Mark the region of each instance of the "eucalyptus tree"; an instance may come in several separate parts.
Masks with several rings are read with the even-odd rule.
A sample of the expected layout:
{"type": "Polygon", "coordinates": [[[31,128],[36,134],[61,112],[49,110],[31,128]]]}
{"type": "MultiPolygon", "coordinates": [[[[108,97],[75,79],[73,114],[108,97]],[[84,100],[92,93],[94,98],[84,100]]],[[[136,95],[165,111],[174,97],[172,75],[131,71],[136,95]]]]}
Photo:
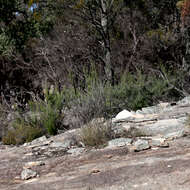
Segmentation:
{"type": "MultiPolygon", "coordinates": [[[[0,36],[6,36],[6,39],[9,39],[10,42],[12,42],[17,50],[22,50],[30,39],[35,37],[38,38],[42,35],[48,32],[53,26],[53,11],[51,11],[52,7],[52,3],[51,1],[41,0],[1,0],[0,3],[0,36]]],[[[0,45],[3,45],[2,42],[0,45]]]]}
{"type": "Polygon", "coordinates": [[[183,64],[184,68],[189,74],[190,76],[190,0],[182,0],[178,2],[178,6],[181,11],[181,30],[183,33],[183,37],[185,45],[185,53],[183,59],[183,64]]]}
{"type": "Polygon", "coordinates": [[[75,3],[76,4],[72,7],[76,10],[76,14],[81,17],[84,21],[88,23],[90,27],[94,29],[96,37],[96,39],[99,44],[101,48],[101,54],[97,55],[99,60],[103,63],[105,75],[105,80],[112,84],[113,84],[114,80],[114,69],[112,63],[112,50],[111,33],[113,26],[117,16],[120,12],[123,7],[124,9],[124,4],[123,0],[82,0],[80,1],[74,1],[75,3]]]}
{"type": "Polygon", "coordinates": [[[52,14],[48,14],[49,10],[46,5],[48,3],[42,4],[42,0],[1,0],[0,3],[0,97],[1,95],[0,101],[2,100],[2,96],[9,97],[12,95],[9,93],[14,91],[13,95],[17,94],[21,95],[21,90],[22,92],[24,88],[28,91],[32,90],[32,81],[35,75],[39,69],[35,68],[32,60],[28,59],[29,55],[31,51],[25,49],[33,43],[37,44],[41,37],[51,30],[53,26],[53,18],[52,14]],[[43,9],[40,7],[44,7],[43,9]]]}

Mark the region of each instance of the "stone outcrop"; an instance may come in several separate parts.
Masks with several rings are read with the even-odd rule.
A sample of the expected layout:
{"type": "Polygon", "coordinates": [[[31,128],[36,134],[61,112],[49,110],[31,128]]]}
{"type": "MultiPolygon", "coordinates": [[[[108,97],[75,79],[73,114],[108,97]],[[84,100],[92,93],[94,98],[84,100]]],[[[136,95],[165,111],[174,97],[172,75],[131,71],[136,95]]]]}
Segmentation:
{"type": "Polygon", "coordinates": [[[30,169],[24,169],[21,173],[21,179],[23,180],[27,180],[33,178],[37,176],[37,172],[30,169]]]}
{"type": "Polygon", "coordinates": [[[174,105],[170,105],[169,103],[162,103],[156,106],[148,107],[131,113],[132,116],[129,117],[129,113],[125,119],[124,117],[121,119],[117,119],[117,115],[112,121],[115,126],[113,127],[119,131],[121,131],[122,134],[124,130],[130,130],[131,127],[138,129],[143,133],[147,135],[148,136],[159,136],[168,139],[173,138],[177,138],[182,136],[189,132],[189,128],[187,127],[186,123],[188,116],[190,113],[190,102],[188,101],[190,98],[186,97],[185,99],[178,102],[174,105]]]}
{"type": "Polygon", "coordinates": [[[151,188],[156,190],[164,188],[167,189],[188,189],[189,185],[184,176],[189,176],[190,172],[189,163],[190,148],[189,131],[187,120],[190,113],[190,97],[187,97],[182,100],[173,104],[164,103],[132,112],[125,110],[118,114],[112,121],[112,129],[115,139],[108,141],[107,146],[100,149],[86,147],[77,137],[80,133],[80,129],[71,130],[53,137],[48,138],[44,136],[34,140],[21,146],[8,146],[0,144],[0,189],[5,190],[22,189],[26,189],[30,190],[35,189],[43,190],[47,189],[66,190],[91,188],[98,189],[142,189],[146,190],[151,188]],[[183,172],[180,173],[179,168],[183,168],[183,172]],[[174,175],[167,175],[171,172],[174,175]],[[170,180],[175,180],[170,184],[170,180]]]}

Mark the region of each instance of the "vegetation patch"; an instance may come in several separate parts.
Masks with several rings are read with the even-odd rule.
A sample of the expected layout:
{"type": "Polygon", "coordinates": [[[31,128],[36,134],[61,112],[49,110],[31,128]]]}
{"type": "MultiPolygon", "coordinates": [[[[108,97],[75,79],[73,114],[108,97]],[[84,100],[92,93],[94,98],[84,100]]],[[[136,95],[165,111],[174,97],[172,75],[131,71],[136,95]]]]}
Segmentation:
{"type": "Polygon", "coordinates": [[[30,102],[30,109],[33,113],[37,113],[34,117],[33,119],[36,123],[37,126],[39,126],[45,130],[47,134],[52,135],[58,134],[57,133],[57,131],[59,126],[61,122],[60,122],[63,117],[62,111],[63,105],[63,99],[64,101],[63,93],[58,91],[57,89],[50,89],[49,91],[47,87],[44,91],[44,96],[45,96],[44,100],[42,100],[30,102]],[[36,118],[39,116],[37,116],[39,113],[40,117],[41,118],[36,118]]]}
{"type": "Polygon", "coordinates": [[[85,126],[81,128],[81,135],[80,133],[81,140],[85,145],[89,146],[93,146],[97,147],[102,146],[106,144],[108,140],[112,139],[113,135],[112,130],[110,125],[96,122],[92,122],[94,123],[90,123],[85,126]]]}
{"type": "Polygon", "coordinates": [[[32,141],[32,140],[41,136],[46,132],[41,128],[37,126],[33,126],[31,123],[27,122],[20,118],[16,120],[14,124],[14,128],[8,131],[6,135],[2,138],[3,143],[9,145],[14,144],[12,145],[17,145],[32,141]]]}
{"type": "Polygon", "coordinates": [[[53,135],[57,134],[57,131],[61,124],[61,120],[63,119],[63,115],[61,111],[63,107],[63,94],[58,92],[59,91],[55,89],[51,91],[45,88],[44,93],[45,99],[43,100],[39,99],[38,101],[32,101],[29,103],[30,109],[30,111],[26,113],[20,113],[19,117],[17,117],[13,124],[13,129],[8,130],[7,134],[3,137],[3,143],[6,144],[22,144],[26,142],[29,142],[45,134],[48,135],[53,135]]]}

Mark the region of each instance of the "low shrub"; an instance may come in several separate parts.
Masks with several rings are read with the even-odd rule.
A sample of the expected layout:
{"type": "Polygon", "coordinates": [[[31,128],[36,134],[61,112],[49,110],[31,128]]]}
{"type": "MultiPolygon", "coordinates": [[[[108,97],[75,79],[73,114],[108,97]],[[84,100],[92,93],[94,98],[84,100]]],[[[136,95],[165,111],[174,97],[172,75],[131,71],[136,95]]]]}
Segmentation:
{"type": "Polygon", "coordinates": [[[12,131],[8,131],[6,135],[4,136],[3,136],[2,140],[3,144],[8,145],[16,145],[17,143],[15,137],[15,133],[12,131]]]}
{"type": "Polygon", "coordinates": [[[9,130],[8,131],[6,135],[2,138],[3,143],[9,145],[14,144],[12,145],[17,145],[22,144],[26,142],[29,142],[36,138],[37,138],[43,135],[46,132],[43,129],[38,126],[34,125],[30,122],[26,121],[22,118],[17,118],[13,125],[13,129],[9,130]]]}
{"type": "Polygon", "coordinates": [[[112,133],[111,125],[107,124],[105,124],[97,122],[90,122],[85,126],[81,128],[81,135],[80,133],[81,140],[85,145],[89,146],[93,146],[97,147],[105,145],[108,140],[112,139],[113,134],[112,133]]]}
{"type": "Polygon", "coordinates": [[[11,124],[16,117],[17,117],[18,113],[19,112],[15,112],[12,110],[11,109],[8,105],[3,102],[4,103],[0,103],[0,140],[2,140],[2,137],[6,135],[8,130],[11,125],[11,124]]]}
{"type": "Polygon", "coordinates": [[[114,116],[122,110],[124,109],[133,110],[137,110],[143,107],[151,106],[161,101],[171,99],[170,94],[174,93],[175,89],[169,87],[167,81],[160,78],[156,76],[146,76],[139,72],[138,75],[133,75],[129,73],[125,74],[121,77],[121,81],[116,85],[112,86],[108,84],[104,85],[98,80],[90,85],[91,86],[86,93],[80,92],[78,97],[73,101],[71,106],[75,113],[76,117],[80,118],[81,124],[87,123],[94,118],[101,117],[110,118],[114,116]]]}
{"type": "Polygon", "coordinates": [[[157,77],[158,76],[150,76],[148,77],[139,72],[138,75],[133,75],[129,73],[127,74],[123,74],[123,75],[119,84],[113,87],[109,86],[105,86],[105,92],[107,108],[107,112],[111,115],[115,114],[124,109],[133,110],[137,110],[142,108],[143,107],[151,106],[152,105],[162,99],[167,97],[167,93],[172,90],[168,88],[168,86],[167,82],[162,79],[157,77]]]}
{"type": "Polygon", "coordinates": [[[44,92],[45,98],[45,100],[32,101],[29,103],[29,107],[30,111],[26,113],[20,113],[19,117],[17,117],[13,124],[13,129],[9,130],[8,131],[4,136],[2,140],[4,144],[22,144],[26,142],[29,142],[45,134],[48,135],[53,135],[57,134],[58,129],[61,124],[61,120],[63,116],[61,111],[63,107],[63,93],[59,92],[55,89],[56,90],[52,91],[46,89],[44,92]]]}
{"type": "Polygon", "coordinates": [[[59,92],[57,89],[51,90],[46,89],[44,90],[45,100],[41,100],[34,102],[30,102],[30,108],[32,112],[41,114],[40,115],[40,119],[35,118],[36,124],[42,128],[45,128],[47,133],[50,135],[54,135],[56,134],[60,124],[61,119],[62,121],[63,116],[62,112],[63,104],[64,97],[63,92],[59,92]]]}
{"type": "Polygon", "coordinates": [[[104,116],[104,112],[106,112],[105,104],[106,102],[104,93],[104,89],[102,85],[100,84],[96,86],[95,85],[91,87],[91,91],[90,89],[87,93],[81,93],[79,97],[72,102],[72,107],[74,114],[75,112],[75,117],[79,118],[80,121],[79,126],[80,126],[91,121],[92,119],[97,118],[104,116]]]}
{"type": "MultiPolygon", "coordinates": [[[[31,101],[29,104],[31,114],[26,117],[26,115],[24,115],[15,122],[17,126],[13,131],[9,131],[4,138],[4,142],[9,141],[14,144],[14,143],[19,144],[23,142],[32,140],[42,134],[55,135],[61,127],[64,119],[63,108],[67,108],[71,114],[71,118],[76,117],[78,121],[74,123],[76,129],[89,122],[93,119],[101,117],[107,118],[111,118],[124,109],[135,110],[158,103],[159,100],[164,100],[171,97],[171,93],[177,93],[176,90],[167,84],[171,77],[167,76],[167,81],[155,75],[149,76],[140,73],[133,75],[129,73],[123,74],[117,85],[113,86],[106,84],[102,84],[95,74],[88,79],[86,88],[83,92],[76,89],[64,88],[61,92],[56,89],[52,89],[44,88],[44,100],[40,99],[37,101],[31,101]],[[23,137],[19,140],[15,139],[13,133],[23,133],[23,137]],[[32,136],[28,135],[29,130],[32,136]]],[[[110,127],[106,128],[101,124],[92,124],[89,126],[82,128],[82,139],[84,143],[90,146],[97,146],[100,144],[104,144],[110,136],[110,127]]],[[[136,131],[131,131],[129,136],[135,136],[140,132],[136,131]]],[[[174,84],[175,80],[171,79],[170,84],[174,84]]]]}

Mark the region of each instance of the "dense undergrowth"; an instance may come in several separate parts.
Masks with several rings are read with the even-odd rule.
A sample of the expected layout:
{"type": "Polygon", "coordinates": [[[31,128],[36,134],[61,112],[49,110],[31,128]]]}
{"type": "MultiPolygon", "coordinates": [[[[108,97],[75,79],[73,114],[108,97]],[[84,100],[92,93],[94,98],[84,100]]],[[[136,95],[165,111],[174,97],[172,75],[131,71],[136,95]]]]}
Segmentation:
{"type": "MultiPolygon", "coordinates": [[[[43,135],[54,135],[67,129],[78,128],[87,124],[95,118],[103,117],[107,119],[111,118],[120,111],[124,109],[135,110],[156,104],[162,101],[174,101],[190,94],[190,29],[189,25],[190,19],[190,0],[151,0],[147,1],[141,0],[101,1],[97,0],[89,1],[51,0],[45,1],[19,0],[0,1],[0,17],[1,21],[0,28],[0,140],[7,144],[21,144],[43,135]]],[[[91,134],[89,129],[87,134],[91,134]]]]}
{"type": "MultiPolygon", "coordinates": [[[[111,118],[120,111],[124,109],[133,110],[141,109],[143,107],[150,106],[164,100],[172,100],[173,97],[177,98],[176,95],[180,96],[178,92],[173,88],[170,87],[168,82],[157,76],[147,76],[139,72],[136,76],[129,73],[123,75],[120,81],[117,85],[113,86],[109,84],[102,84],[96,75],[89,75],[88,77],[86,91],[75,91],[74,89],[65,87],[60,91],[52,86],[43,90],[44,95],[44,99],[37,98],[34,100],[29,102],[29,108],[22,110],[16,109],[15,111],[19,113],[12,123],[12,127],[7,130],[2,139],[5,144],[21,144],[25,142],[29,142],[42,135],[53,135],[57,134],[59,129],[64,129],[63,123],[65,118],[65,111],[68,110],[72,113],[70,117],[72,123],[72,117],[78,118],[78,123],[75,123],[74,128],[78,128],[88,123],[95,118],[103,117],[107,119],[111,118]]],[[[96,127],[82,129],[83,133],[82,139],[89,144],[99,145],[99,143],[91,137],[92,135],[96,136],[99,142],[103,141],[110,138],[109,130],[96,125],[96,127]]],[[[175,86],[176,79],[168,75],[168,80],[175,86]]]]}

